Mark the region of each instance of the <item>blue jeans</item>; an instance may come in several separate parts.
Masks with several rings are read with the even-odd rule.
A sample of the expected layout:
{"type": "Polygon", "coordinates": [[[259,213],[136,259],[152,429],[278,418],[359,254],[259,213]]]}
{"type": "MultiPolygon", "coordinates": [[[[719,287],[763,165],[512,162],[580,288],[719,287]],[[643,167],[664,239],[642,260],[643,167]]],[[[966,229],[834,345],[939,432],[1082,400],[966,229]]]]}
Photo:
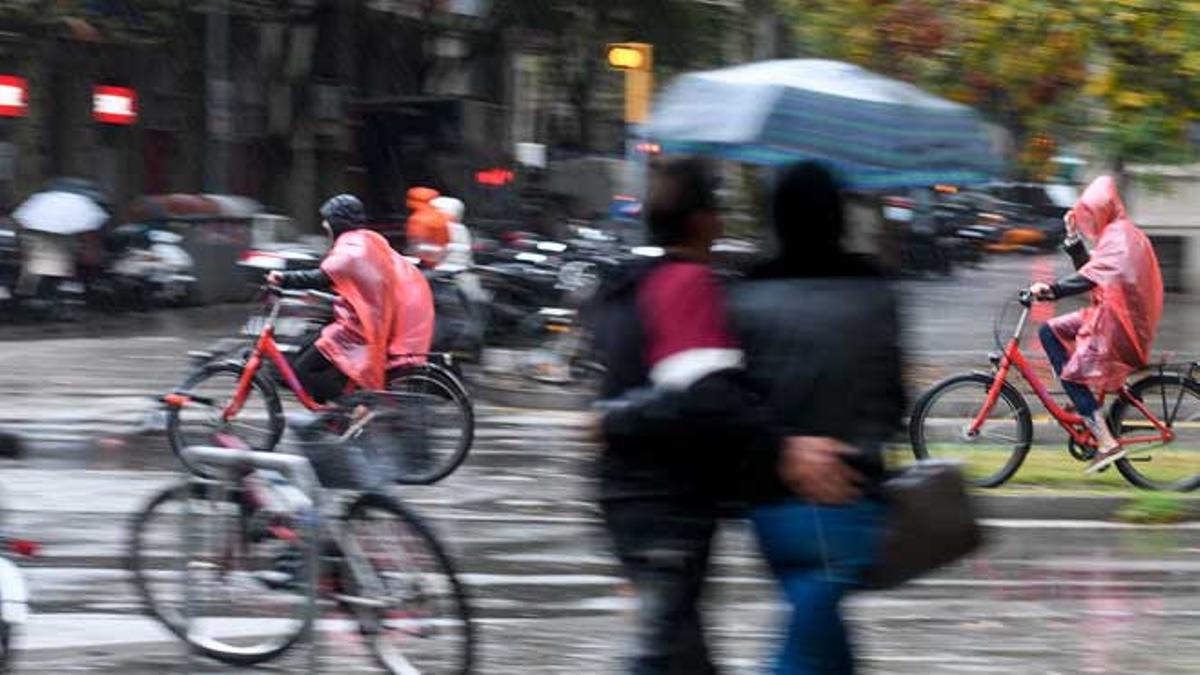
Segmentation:
{"type": "MultiPolygon", "coordinates": [[[[1069,359],[1069,355],[1065,347],[1055,334],[1048,324],[1043,324],[1039,330],[1039,338],[1056,375],[1060,375],[1069,359]]],[[[1064,381],[1060,379],[1063,389],[1081,415],[1088,417],[1092,416],[1099,407],[1098,401],[1087,387],[1071,382],[1064,381]]]]}
{"type": "Polygon", "coordinates": [[[882,539],[884,507],[876,502],[864,500],[844,507],[825,507],[796,501],[756,508],[751,515],[764,556],[779,581],[792,609],[786,636],[772,674],[777,675],[829,675],[854,673],[854,666],[848,635],[840,611],[840,603],[847,592],[857,587],[864,571],[876,560],[882,539]]]}

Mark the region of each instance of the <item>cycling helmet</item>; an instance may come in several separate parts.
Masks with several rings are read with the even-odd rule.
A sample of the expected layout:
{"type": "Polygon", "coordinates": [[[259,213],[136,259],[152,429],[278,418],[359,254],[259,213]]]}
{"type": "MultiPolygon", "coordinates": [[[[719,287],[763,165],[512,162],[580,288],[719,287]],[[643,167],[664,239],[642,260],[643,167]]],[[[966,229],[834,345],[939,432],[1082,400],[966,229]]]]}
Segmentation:
{"type": "Polygon", "coordinates": [[[342,194],[331,198],[321,207],[320,214],[324,220],[328,222],[335,236],[339,235],[344,232],[362,227],[366,221],[365,210],[360,200],[355,196],[348,194],[342,194]]]}

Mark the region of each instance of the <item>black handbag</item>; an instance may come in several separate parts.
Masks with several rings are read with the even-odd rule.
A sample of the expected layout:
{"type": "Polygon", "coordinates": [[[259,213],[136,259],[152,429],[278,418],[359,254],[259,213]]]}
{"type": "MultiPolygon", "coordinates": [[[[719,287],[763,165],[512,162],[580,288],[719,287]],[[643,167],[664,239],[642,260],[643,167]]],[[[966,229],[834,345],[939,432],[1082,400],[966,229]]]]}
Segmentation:
{"type": "Polygon", "coordinates": [[[932,460],[922,462],[885,481],[881,487],[888,511],[885,539],[879,559],[863,576],[866,588],[881,589],[893,588],[965,556],[980,546],[984,539],[959,463],[932,460]]]}

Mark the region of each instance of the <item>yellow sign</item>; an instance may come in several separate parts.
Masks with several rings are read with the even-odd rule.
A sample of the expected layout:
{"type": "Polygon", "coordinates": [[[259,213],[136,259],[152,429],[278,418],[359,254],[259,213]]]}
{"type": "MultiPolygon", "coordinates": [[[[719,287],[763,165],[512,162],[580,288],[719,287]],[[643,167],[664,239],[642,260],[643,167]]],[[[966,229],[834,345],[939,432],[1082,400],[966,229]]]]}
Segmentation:
{"type": "Polygon", "coordinates": [[[652,45],[641,43],[620,43],[608,45],[607,60],[611,68],[622,70],[631,70],[646,71],[652,68],[652,45]]]}
{"type": "Polygon", "coordinates": [[[653,46],[645,43],[618,43],[607,46],[607,61],[611,68],[625,71],[625,121],[633,123],[642,123],[648,119],[653,89],[653,46]]]}

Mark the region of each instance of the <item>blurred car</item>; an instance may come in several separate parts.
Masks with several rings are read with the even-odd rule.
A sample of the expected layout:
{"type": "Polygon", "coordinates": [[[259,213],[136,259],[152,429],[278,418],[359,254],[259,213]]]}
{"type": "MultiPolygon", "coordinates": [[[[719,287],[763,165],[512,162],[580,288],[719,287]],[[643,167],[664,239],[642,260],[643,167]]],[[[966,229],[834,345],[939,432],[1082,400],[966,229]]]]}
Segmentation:
{"type": "Polygon", "coordinates": [[[1046,233],[1038,229],[1029,227],[1014,227],[1003,231],[998,241],[991,242],[985,245],[987,251],[995,253],[1030,252],[1036,252],[1046,248],[1047,237],[1046,233]]]}
{"type": "Polygon", "coordinates": [[[1035,244],[1028,244],[1044,250],[1060,245],[1065,235],[1063,217],[1077,199],[1077,192],[1072,186],[1037,183],[996,183],[988,186],[987,190],[989,194],[1006,203],[1018,205],[1021,209],[1020,217],[1017,221],[1023,229],[1035,230],[1042,236],[1038,237],[1031,233],[1020,234],[1016,238],[1024,242],[1036,240],[1035,244]]]}
{"type": "Polygon", "coordinates": [[[294,271],[318,268],[327,246],[327,240],[319,235],[303,237],[296,235],[294,222],[288,217],[276,215],[261,215],[255,217],[251,226],[250,244],[240,256],[238,263],[247,284],[259,285],[267,273],[273,271],[294,271]]]}
{"type": "Polygon", "coordinates": [[[992,183],[987,188],[989,194],[1008,202],[1021,204],[1029,208],[1031,213],[1040,218],[1053,218],[1061,220],[1068,209],[1072,207],[1078,195],[1072,186],[1037,183],[992,183]]]}

